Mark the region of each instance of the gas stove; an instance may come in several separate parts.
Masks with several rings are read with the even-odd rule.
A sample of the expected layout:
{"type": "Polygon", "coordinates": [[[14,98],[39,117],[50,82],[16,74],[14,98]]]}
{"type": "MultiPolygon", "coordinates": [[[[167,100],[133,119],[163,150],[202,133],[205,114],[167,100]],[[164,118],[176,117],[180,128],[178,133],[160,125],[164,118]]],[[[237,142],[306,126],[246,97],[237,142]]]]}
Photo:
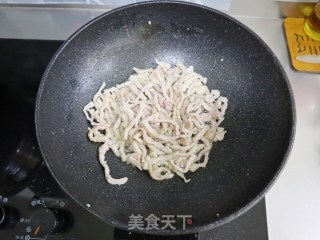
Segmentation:
{"type": "Polygon", "coordinates": [[[34,122],[34,109],[37,90],[43,73],[52,56],[62,43],[62,41],[32,40],[0,39],[0,94],[1,106],[0,129],[1,133],[0,156],[0,239],[9,240],[20,240],[45,239],[49,240],[68,239],[87,240],[104,239],[108,240],[145,239],[185,239],[218,240],[222,239],[243,240],[264,240],[268,239],[265,203],[264,199],[246,213],[229,223],[209,231],[176,237],[169,237],[138,234],[115,228],[103,222],[79,206],[62,191],[44,164],[38,149],[35,135],[34,122]]]}

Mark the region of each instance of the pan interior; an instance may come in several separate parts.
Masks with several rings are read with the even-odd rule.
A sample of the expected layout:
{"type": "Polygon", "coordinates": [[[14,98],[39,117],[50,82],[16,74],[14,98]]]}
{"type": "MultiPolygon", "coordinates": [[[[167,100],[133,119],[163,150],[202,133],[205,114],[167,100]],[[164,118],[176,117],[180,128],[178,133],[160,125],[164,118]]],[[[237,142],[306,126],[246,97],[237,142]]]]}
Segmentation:
{"type": "Polygon", "coordinates": [[[150,3],[135,5],[108,13],[90,23],[70,39],[58,53],[47,69],[39,91],[36,116],[38,138],[44,159],[55,177],[70,196],[90,211],[108,223],[127,229],[129,214],[140,214],[145,217],[152,214],[160,218],[164,215],[192,215],[193,224],[184,231],[177,225],[177,231],[163,230],[162,233],[175,234],[199,231],[225,221],[247,208],[250,202],[263,194],[282,166],[292,139],[294,120],[294,113],[292,99],[284,73],[273,53],[250,31],[234,20],[218,12],[189,4],[167,3],[150,3]],[[219,89],[222,95],[228,97],[229,104],[223,124],[227,131],[225,138],[222,142],[214,144],[207,167],[187,176],[193,180],[186,184],[179,177],[159,182],[152,180],[148,174],[122,162],[110,152],[106,156],[113,177],[129,177],[128,183],[121,186],[113,186],[107,183],[97,157],[98,144],[91,143],[87,137],[88,122],[82,112],[83,107],[91,100],[104,80],[109,88],[124,81],[133,73],[132,67],[144,68],[156,67],[155,58],[171,63],[182,62],[186,65],[193,65],[196,72],[208,78],[209,89],[219,89]]]}

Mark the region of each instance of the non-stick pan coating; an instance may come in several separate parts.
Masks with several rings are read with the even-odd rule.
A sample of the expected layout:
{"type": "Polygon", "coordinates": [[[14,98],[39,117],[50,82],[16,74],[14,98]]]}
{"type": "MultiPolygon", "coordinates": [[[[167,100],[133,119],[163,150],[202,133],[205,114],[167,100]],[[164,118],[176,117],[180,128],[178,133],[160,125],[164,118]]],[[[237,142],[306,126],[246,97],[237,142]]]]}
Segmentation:
{"type": "Polygon", "coordinates": [[[107,13],[88,23],[67,40],[51,61],[43,77],[38,95],[36,113],[37,134],[44,159],[53,175],[67,193],[82,206],[108,223],[121,228],[127,228],[130,214],[146,216],[153,214],[161,219],[161,215],[192,215],[193,223],[183,231],[182,226],[175,224],[176,230],[149,230],[148,233],[179,234],[202,231],[229,221],[247,210],[265,194],[283,166],[293,141],[295,114],[292,94],[284,72],[274,54],[253,32],[235,20],[215,10],[187,3],[150,2],[127,6],[107,13]],[[182,62],[186,65],[193,65],[196,72],[208,77],[208,85],[210,89],[217,89],[230,100],[223,125],[228,132],[222,142],[214,144],[207,167],[187,176],[193,180],[186,184],[179,177],[159,182],[151,179],[147,172],[142,172],[122,162],[110,152],[106,155],[113,177],[129,177],[128,183],[121,186],[113,186],[107,183],[97,157],[98,144],[90,142],[87,137],[88,122],[82,112],[83,107],[88,103],[104,81],[108,88],[125,81],[132,72],[132,67],[144,68],[155,67],[155,58],[171,63],[182,62]]]}

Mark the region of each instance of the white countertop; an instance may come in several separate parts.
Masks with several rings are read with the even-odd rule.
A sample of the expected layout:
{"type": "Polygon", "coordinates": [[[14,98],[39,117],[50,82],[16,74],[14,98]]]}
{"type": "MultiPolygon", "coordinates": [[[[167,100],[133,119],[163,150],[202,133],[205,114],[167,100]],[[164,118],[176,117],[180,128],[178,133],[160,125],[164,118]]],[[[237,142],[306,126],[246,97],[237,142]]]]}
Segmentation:
{"type": "MultiPolygon", "coordinates": [[[[292,86],[296,103],[297,117],[296,139],[287,165],[272,189],[266,195],[269,240],[318,240],[320,236],[319,218],[320,214],[320,74],[300,73],[295,71],[291,68],[283,30],[283,20],[279,18],[275,2],[264,1],[264,5],[255,3],[251,0],[233,0],[228,13],[246,25],[258,34],[270,47],[278,57],[286,72],[292,86]]],[[[73,9],[17,8],[0,7],[0,38],[48,39],[59,40],[64,40],[84,23],[108,10],[106,9],[73,9]]]]}
{"type": "Polygon", "coordinates": [[[263,19],[241,18],[238,19],[256,32],[270,47],[275,53],[284,67],[292,86],[296,104],[297,117],[296,136],[289,160],[278,180],[266,196],[269,240],[318,240],[320,237],[319,219],[320,213],[320,74],[302,73],[294,71],[291,67],[287,50],[283,29],[283,21],[280,19],[263,19]]]}

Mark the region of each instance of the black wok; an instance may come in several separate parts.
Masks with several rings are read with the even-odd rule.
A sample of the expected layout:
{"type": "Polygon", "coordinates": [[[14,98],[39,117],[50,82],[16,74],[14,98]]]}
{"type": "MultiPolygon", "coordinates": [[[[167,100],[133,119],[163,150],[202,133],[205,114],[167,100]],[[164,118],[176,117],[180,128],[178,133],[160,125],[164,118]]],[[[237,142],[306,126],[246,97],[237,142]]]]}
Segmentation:
{"type": "Polygon", "coordinates": [[[153,214],[159,218],[163,215],[192,215],[192,221],[184,231],[182,223],[177,217],[176,231],[169,228],[162,230],[137,230],[155,234],[183,234],[203,231],[230,221],[247,210],[260,200],[276,179],[286,160],[293,141],[295,122],[295,113],[293,97],[287,78],[278,60],[264,42],[245,26],[228,16],[212,9],[193,4],[177,2],[149,2],[126,6],[104,14],[88,23],[69,38],[58,51],[48,66],[41,83],[38,94],[36,110],[36,124],[38,140],[45,161],[51,172],[61,186],[76,202],[107,223],[127,230],[130,214],[146,216],[153,214]],[[107,183],[97,157],[98,144],[91,143],[86,136],[88,124],[82,112],[83,107],[91,100],[104,80],[109,88],[122,82],[132,73],[132,67],[145,68],[155,66],[155,58],[172,63],[182,62],[186,65],[193,65],[196,72],[208,77],[209,89],[219,89],[223,95],[229,98],[229,105],[223,125],[227,131],[225,140],[214,145],[207,168],[188,175],[193,180],[186,184],[178,177],[165,181],[158,182],[151,179],[148,174],[123,163],[110,152],[106,155],[113,177],[129,177],[128,183],[121,186],[113,186],[107,183]]]}

